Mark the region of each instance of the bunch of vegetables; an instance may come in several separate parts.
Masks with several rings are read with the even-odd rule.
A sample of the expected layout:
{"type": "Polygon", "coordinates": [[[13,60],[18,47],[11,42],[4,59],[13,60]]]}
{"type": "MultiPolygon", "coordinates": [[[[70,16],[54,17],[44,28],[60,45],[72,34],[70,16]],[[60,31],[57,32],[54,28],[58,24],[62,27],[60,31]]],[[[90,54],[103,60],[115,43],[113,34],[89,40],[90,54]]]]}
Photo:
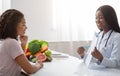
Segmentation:
{"type": "Polygon", "coordinates": [[[51,58],[52,53],[51,52],[48,48],[48,42],[43,40],[38,41],[40,40],[33,40],[29,42],[27,48],[26,46],[25,54],[29,61],[30,60],[32,62],[37,62],[35,61],[39,60],[43,62],[48,61],[52,61],[52,56],[51,58]]]}

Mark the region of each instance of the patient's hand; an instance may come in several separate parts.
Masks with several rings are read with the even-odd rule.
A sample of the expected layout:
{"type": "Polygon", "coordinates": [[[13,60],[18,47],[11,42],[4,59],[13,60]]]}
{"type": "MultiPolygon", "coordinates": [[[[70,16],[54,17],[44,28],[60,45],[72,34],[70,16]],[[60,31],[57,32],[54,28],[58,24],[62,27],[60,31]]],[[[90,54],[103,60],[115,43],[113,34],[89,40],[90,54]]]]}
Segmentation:
{"type": "Polygon", "coordinates": [[[20,36],[21,45],[23,49],[24,51],[28,40],[28,36],[24,35],[25,36],[20,36]]]}

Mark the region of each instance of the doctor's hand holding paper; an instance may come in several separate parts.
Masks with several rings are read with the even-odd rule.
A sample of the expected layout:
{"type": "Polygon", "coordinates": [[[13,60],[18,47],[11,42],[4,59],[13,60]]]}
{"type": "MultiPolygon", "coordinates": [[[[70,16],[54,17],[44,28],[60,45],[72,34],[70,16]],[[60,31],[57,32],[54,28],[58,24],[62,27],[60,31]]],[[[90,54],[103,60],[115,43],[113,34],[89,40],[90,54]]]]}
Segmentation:
{"type": "Polygon", "coordinates": [[[120,28],[118,22],[116,13],[114,9],[114,8],[109,5],[104,5],[100,7],[99,7],[96,12],[96,20],[95,18],[97,26],[100,30],[100,31],[97,36],[97,38],[95,42],[95,45],[91,47],[93,47],[92,49],[90,46],[91,50],[90,48],[86,54],[85,54],[83,59],[86,61],[88,61],[88,59],[90,59],[91,56],[91,58],[90,63],[91,65],[91,63],[95,63],[95,65],[107,67],[105,68],[119,68],[120,66],[120,28]],[[90,56],[88,55],[92,55],[90,56]]]}

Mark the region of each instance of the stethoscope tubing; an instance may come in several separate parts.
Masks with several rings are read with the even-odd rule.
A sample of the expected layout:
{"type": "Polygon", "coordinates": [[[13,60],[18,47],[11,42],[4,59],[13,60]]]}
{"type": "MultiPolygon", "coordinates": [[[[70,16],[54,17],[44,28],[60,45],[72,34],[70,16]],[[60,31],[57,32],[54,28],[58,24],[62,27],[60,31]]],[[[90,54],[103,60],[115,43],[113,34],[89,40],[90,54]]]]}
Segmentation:
{"type": "MultiPolygon", "coordinates": [[[[106,48],[108,41],[109,40],[111,35],[113,31],[114,30],[112,30],[109,35],[104,46],[104,48],[106,48]]],[[[100,44],[103,38],[103,34],[102,36],[99,43],[98,42],[99,38],[97,38],[96,47],[98,44],[98,48],[100,48],[100,44]]],[[[99,35],[101,31],[97,34],[99,35]]]]}

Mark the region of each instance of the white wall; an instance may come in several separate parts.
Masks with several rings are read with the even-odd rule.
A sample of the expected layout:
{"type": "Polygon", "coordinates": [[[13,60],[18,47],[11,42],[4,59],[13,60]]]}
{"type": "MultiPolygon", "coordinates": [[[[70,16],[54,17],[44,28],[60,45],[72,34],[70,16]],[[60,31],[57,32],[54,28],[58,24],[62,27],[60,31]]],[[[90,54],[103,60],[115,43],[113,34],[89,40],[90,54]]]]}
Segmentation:
{"type": "Polygon", "coordinates": [[[11,8],[11,0],[0,0],[0,14],[3,14],[1,13],[8,9],[11,8]]]}
{"type": "Polygon", "coordinates": [[[120,4],[120,0],[91,0],[93,1],[87,0],[83,0],[85,1],[80,0],[11,0],[11,8],[14,8],[19,10],[23,12],[25,16],[27,24],[28,29],[26,34],[29,36],[29,40],[35,39],[39,39],[41,40],[43,39],[51,42],[52,41],[61,41],[65,39],[66,40],[72,40],[73,36],[76,40],[91,40],[93,36],[94,31],[92,30],[97,30],[93,28],[96,27],[95,20],[95,12],[98,7],[104,4],[108,4],[112,5],[115,9],[117,13],[119,21],[120,19],[120,10],[119,12],[120,4]],[[71,20],[69,20],[69,17],[66,18],[67,20],[65,21],[65,19],[63,15],[60,13],[65,13],[65,17],[66,15],[67,17],[69,13],[68,11],[67,13],[65,8],[62,4],[64,4],[65,1],[65,6],[73,10],[72,13],[70,12],[72,14],[71,16],[71,20]],[[54,2],[58,2],[59,7],[62,9],[60,11],[60,9],[56,7],[53,8],[54,4],[54,2]],[[62,21],[63,22],[69,21],[70,23],[66,24],[62,25],[62,21]],[[75,25],[77,25],[80,27],[78,28],[77,29],[78,30],[76,33],[76,28],[75,29],[73,27],[76,27],[75,25]],[[70,24],[72,24],[74,25],[74,26],[69,29],[70,28],[68,28],[70,24]],[[59,17],[57,20],[57,18],[55,19],[55,14],[53,13],[57,12],[56,15],[57,15],[56,17],[59,17]],[[74,29],[73,32],[71,32],[71,28],[73,28],[74,29]],[[55,20],[57,21],[58,21],[58,24],[54,24],[56,23],[55,20]],[[66,29],[70,30],[66,33],[66,29]],[[61,18],[62,19],[60,23],[60,18],[61,18]],[[70,7],[67,5],[70,4],[70,7]],[[72,23],[71,21],[72,19],[73,21],[72,23]],[[73,19],[75,19],[77,20],[73,20],[73,19]],[[71,1],[71,3],[69,2],[71,1]],[[56,29],[57,27],[57,31],[56,29]],[[61,2],[61,5],[60,3],[61,2]],[[72,7],[73,6],[75,7],[72,7]],[[61,11],[62,10],[64,11],[61,11]],[[67,25],[67,28],[66,26],[67,25]]]}
{"type": "Polygon", "coordinates": [[[2,12],[2,0],[0,0],[0,15],[2,12]]]}
{"type": "Polygon", "coordinates": [[[53,19],[51,18],[53,17],[52,14],[52,0],[11,0],[11,8],[14,8],[19,10],[24,13],[26,19],[27,27],[28,27],[26,35],[27,34],[29,36],[29,40],[36,39],[41,39],[39,40],[43,39],[49,41],[56,41],[57,39],[56,32],[54,32],[54,30],[52,28],[53,25],[52,22],[53,19]]]}

